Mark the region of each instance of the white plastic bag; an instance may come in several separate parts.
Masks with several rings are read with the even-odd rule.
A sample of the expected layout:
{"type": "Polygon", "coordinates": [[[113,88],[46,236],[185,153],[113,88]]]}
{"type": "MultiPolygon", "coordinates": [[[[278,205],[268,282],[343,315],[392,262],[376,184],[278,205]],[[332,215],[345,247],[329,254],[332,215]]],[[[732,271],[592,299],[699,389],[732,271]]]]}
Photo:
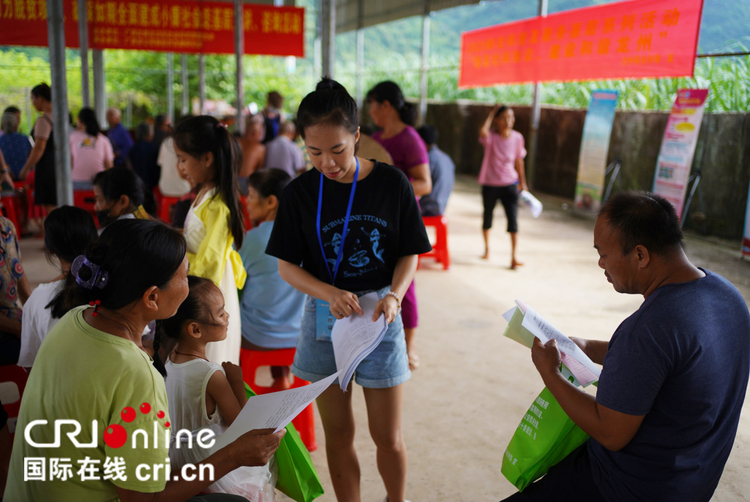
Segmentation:
{"type": "MultiPolygon", "coordinates": [[[[225,493],[243,496],[251,502],[275,502],[275,493],[274,489],[278,476],[278,471],[275,456],[266,465],[257,467],[240,467],[230,472],[204,490],[208,493],[225,493]]],[[[196,465],[209,456],[209,451],[197,445],[197,435],[204,429],[192,430],[192,448],[188,448],[188,437],[181,437],[181,443],[178,448],[173,436],[170,447],[170,466],[173,471],[188,463],[196,465]]],[[[205,428],[212,430],[218,437],[225,431],[223,424],[214,424],[205,428]]]]}

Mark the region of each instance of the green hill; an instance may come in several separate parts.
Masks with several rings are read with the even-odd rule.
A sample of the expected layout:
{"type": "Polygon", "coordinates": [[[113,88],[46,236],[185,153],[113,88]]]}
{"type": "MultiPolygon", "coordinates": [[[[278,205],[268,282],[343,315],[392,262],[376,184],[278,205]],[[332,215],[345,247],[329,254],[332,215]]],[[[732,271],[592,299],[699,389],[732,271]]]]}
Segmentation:
{"type": "MultiPolygon", "coordinates": [[[[461,32],[533,17],[537,12],[537,2],[533,0],[498,0],[436,12],[431,15],[431,58],[457,61],[461,32]]],[[[705,0],[699,44],[699,53],[713,53],[723,51],[734,42],[750,36],[750,1],[724,0],[705,0]]],[[[387,54],[419,54],[421,39],[421,22],[419,18],[412,18],[365,29],[366,59],[373,64],[377,58],[366,57],[387,54]]],[[[549,14],[572,9],[610,3],[614,0],[549,0],[549,14]]],[[[344,34],[337,37],[337,56],[340,62],[356,59],[356,47],[353,34],[344,34]]]]}

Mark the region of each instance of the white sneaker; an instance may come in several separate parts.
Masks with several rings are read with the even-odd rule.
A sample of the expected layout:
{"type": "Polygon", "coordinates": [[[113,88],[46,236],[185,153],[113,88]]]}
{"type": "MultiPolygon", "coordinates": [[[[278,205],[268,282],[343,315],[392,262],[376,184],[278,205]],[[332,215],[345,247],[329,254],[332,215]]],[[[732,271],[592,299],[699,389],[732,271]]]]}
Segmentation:
{"type": "MultiPolygon", "coordinates": [[[[388,497],[387,494],[383,501],[384,502],[388,502],[388,497]]],[[[405,500],[405,502],[410,502],[409,500],[405,500]]]]}

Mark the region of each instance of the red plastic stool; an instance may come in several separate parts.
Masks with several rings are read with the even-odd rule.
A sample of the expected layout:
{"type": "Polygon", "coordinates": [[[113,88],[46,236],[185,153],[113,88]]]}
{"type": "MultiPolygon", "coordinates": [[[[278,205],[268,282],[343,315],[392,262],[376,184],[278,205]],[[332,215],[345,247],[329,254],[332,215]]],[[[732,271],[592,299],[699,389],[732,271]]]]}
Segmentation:
{"type": "Polygon", "coordinates": [[[25,369],[16,365],[2,365],[0,368],[0,400],[3,404],[3,408],[9,415],[8,424],[10,435],[14,434],[22,397],[28,377],[28,374],[25,369]]]}
{"type": "Polygon", "coordinates": [[[96,215],[95,205],[96,201],[95,194],[93,190],[74,190],[74,206],[85,210],[91,214],[94,221],[98,223],[98,219],[96,215]]]}
{"type": "Polygon", "coordinates": [[[166,196],[162,194],[161,197],[161,201],[159,205],[159,217],[164,223],[171,224],[170,213],[172,207],[180,201],[180,197],[174,197],[166,196]]]}
{"type": "MultiPolygon", "coordinates": [[[[291,366],[294,360],[295,348],[264,351],[241,349],[240,358],[240,365],[242,369],[244,381],[259,395],[278,391],[276,389],[258,385],[256,381],[256,375],[258,368],[266,366],[291,366]]],[[[313,405],[311,404],[292,421],[307,449],[311,452],[317,449],[315,434],[313,405]]],[[[299,388],[310,383],[295,376],[291,388],[299,388]]]]}
{"type": "Polygon", "coordinates": [[[16,235],[19,239],[22,231],[21,224],[19,219],[20,211],[20,207],[16,198],[15,193],[5,191],[0,199],[0,206],[4,211],[4,216],[11,221],[16,229],[16,235]]]}
{"type": "Polygon", "coordinates": [[[434,258],[438,263],[442,263],[444,271],[450,267],[450,257],[447,238],[448,234],[448,221],[446,216],[424,216],[423,221],[425,227],[431,226],[436,228],[436,242],[432,244],[433,250],[419,255],[419,264],[418,269],[421,264],[423,258],[434,258]]]}
{"type": "Polygon", "coordinates": [[[31,219],[41,220],[47,217],[47,212],[43,205],[36,205],[34,196],[35,178],[35,172],[33,169],[27,177],[25,181],[15,182],[14,185],[17,189],[19,184],[23,184],[26,188],[28,190],[27,195],[29,203],[28,218],[31,219]]]}

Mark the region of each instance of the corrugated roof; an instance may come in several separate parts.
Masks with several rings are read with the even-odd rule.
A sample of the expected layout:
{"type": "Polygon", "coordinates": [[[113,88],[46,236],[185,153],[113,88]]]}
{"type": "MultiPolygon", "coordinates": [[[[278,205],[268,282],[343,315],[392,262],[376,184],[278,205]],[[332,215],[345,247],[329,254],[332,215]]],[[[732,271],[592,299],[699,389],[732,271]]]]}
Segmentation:
{"type": "Polygon", "coordinates": [[[360,26],[360,7],[362,8],[361,27],[367,27],[413,16],[421,15],[428,11],[435,11],[463,5],[477,4],[480,0],[336,0],[336,32],[340,33],[355,30],[360,26]]]}

